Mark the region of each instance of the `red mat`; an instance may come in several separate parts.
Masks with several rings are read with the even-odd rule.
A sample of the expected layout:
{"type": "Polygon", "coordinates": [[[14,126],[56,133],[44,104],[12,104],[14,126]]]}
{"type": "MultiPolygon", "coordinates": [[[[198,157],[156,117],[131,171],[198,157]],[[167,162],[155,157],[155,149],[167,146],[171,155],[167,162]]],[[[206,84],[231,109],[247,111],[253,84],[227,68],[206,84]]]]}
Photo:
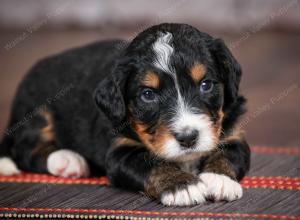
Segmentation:
{"type": "Polygon", "coordinates": [[[252,147],[252,164],[250,173],[241,183],[244,189],[244,195],[242,199],[229,203],[222,202],[216,203],[209,203],[192,207],[165,207],[140,193],[130,193],[109,186],[109,182],[106,177],[74,179],[57,177],[46,175],[26,173],[17,176],[5,177],[0,175],[0,218],[34,218],[51,219],[55,218],[64,219],[139,219],[190,219],[194,218],[201,219],[300,219],[300,157],[300,148],[296,147],[285,148],[281,147],[252,147]]]}

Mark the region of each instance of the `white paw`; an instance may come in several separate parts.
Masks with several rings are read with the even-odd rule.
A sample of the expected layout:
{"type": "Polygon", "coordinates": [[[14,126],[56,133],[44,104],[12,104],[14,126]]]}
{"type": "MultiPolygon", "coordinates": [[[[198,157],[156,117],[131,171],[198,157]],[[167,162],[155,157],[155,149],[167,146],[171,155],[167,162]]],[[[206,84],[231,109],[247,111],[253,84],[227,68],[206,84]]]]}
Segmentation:
{"type": "Polygon", "coordinates": [[[50,154],[47,159],[47,166],[48,172],[54,175],[59,176],[73,178],[87,177],[89,174],[89,169],[88,165],[86,161],[82,156],[77,153],[70,150],[59,150],[50,154]]]}
{"type": "Polygon", "coordinates": [[[227,176],[213,173],[201,173],[199,176],[200,178],[206,186],[207,188],[207,193],[206,198],[211,198],[217,201],[223,200],[230,201],[236,200],[241,198],[243,194],[243,191],[241,185],[227,176]]]}
{"type": "Polygon", "coordinates": [[[200,204],[205,202],[205,193],[206,189],[205,185],[201,182],[196,183],[198,184],[188,185],[181,189],[179,189],[174,192],[166,192],[162,194],[161,198],[161,202],[163,205],[170,206],[186,206],[200,204]]]}
{"type": "Polygon", "coordinates": [[[11,158],[7,157],[2,157],[4,158],[0,158],[0,175],[8,176],[20,174],[20,170],[18,169],[16,164],[15,163],[11,158]]]}

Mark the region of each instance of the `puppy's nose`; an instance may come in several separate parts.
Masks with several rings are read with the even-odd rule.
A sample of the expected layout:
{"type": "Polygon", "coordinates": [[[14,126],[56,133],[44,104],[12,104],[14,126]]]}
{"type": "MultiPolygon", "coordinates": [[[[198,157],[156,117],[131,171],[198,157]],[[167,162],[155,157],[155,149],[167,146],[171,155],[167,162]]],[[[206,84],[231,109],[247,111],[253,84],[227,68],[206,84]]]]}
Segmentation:
{"type": "Polygon", "coordinates": [[[175,133],[175,137],[176,139],[180,144],[183,147],[189,148],[194,146],[196,143],[198,136],[198,131],[196,130],[190,130],[192,131],[177,133],[175,133]]]}

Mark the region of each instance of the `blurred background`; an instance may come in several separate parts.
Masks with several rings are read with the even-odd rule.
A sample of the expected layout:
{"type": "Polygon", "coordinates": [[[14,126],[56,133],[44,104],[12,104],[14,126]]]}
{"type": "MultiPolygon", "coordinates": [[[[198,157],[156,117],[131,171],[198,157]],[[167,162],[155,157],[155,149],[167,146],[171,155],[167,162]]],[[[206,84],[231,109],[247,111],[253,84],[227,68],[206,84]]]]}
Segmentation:
{"type": "Polygon", "coordinates": [[[0,0],[0,125],[0,131],[2,135],[9,117],[10,107],[17,87],[21,80],[32,65],[38,60],[46,56],[57,53],[69,48],[81,46],[92,42],[105,39],[120,38],[131,40],[141,31],[153,25],[166,22],[188,23],[215,37],[223,38],[243,68],[243,77],[240,91],[248,98],[248,112],[241,122],[241,126],[246,130],[249,143],[256,146],[300,146],[300,94],[299,90],[300,76],[300,0],[250,0],[246,1],[238,0],[209,0],[205,1],[193,0],[159,0],[143,1],[135,0],[121,1],[87,0],[83,1],[71,0],[22,0],[0,0]]]}

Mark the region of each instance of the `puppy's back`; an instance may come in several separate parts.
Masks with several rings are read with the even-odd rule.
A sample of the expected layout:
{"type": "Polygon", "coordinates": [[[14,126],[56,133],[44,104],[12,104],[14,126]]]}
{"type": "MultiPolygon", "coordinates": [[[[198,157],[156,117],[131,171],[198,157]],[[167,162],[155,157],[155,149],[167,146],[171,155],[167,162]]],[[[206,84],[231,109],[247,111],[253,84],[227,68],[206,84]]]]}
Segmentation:
{"type": "Polygon", "coordinates": [[[106,41],[94,43],[86,46],[65,51],[61,53],[43,59],[37,62],[26,75],[20,84],[13,103],[12,112],[12,121],[20,120],[28,113],[34,111],[36,107],[42,107],[45,103],[51,107],[57,106],[62,100],[66,104],[72,104],[73,101],[76,106],[76,101],[74,98],[71,100],[67,100],[68,90],[73,90],[69,92],[74,94],[83,91],[90,93],[91,96],[97,84],[105,75],[109,73],[115,59],[119,54],[121,50],[122,41],[117,40],[113,41],[106,41]]]}

